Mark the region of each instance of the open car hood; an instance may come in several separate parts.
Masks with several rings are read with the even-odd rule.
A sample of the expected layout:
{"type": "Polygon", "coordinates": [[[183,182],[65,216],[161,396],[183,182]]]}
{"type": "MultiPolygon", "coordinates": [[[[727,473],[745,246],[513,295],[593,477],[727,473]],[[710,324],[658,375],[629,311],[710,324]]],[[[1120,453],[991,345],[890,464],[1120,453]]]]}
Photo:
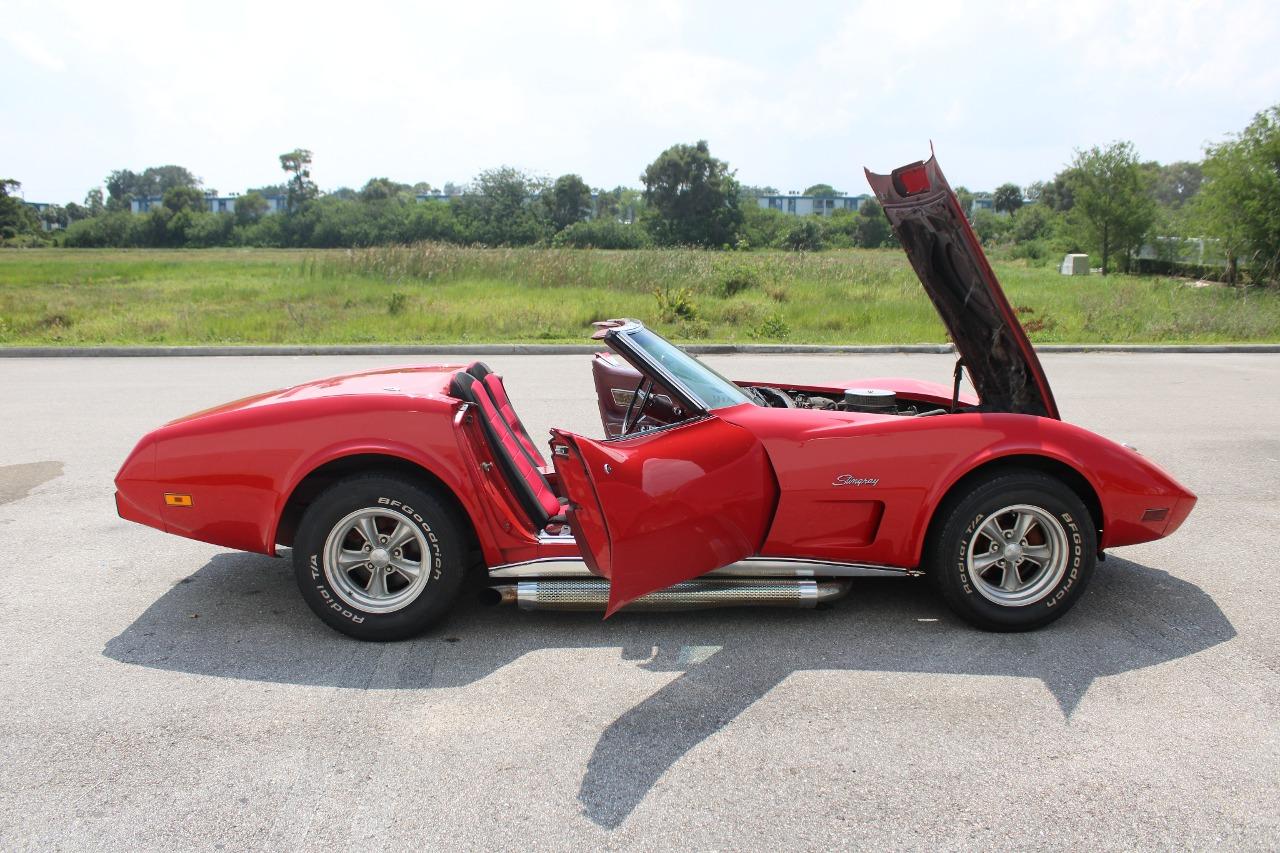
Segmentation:
{"type": "Polygon", "coordinates": [[[1059,418],[1059,413],[1040,361],[1008,302],[953,192],[932,156],[927,162],[916,162],[894,170],[889,176],[865,172],[871,187],[885,211],[894,232],[941,317],[979,395],[982,409],[1059,418]]]}

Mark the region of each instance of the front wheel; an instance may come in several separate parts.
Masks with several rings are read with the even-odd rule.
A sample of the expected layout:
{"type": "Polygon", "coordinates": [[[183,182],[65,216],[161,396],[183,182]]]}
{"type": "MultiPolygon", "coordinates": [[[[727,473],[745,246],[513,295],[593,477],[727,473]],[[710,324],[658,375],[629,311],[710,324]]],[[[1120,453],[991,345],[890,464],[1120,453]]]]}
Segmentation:
{"type": "Polygon", "coordinates": [[[429,492],[413,482],[393,476],[365,475],[340,480],[317,497],[302,516],[294,543],[294,570],[302,596],[322,621],[341,632],[363,640],[395,640],[413,637],[444,616],[458,598],[463,578],[466,546],[454,514],[429,492]]]}
{"type": "Polygon", "coordinates": [[[1030,471],[997,474],[979,481],[940,508],[940,516],[926,549],[925,570],[943,599],[961,617],[980,628],[999,631],[1015,631],[1039,628],[1059,618],[1080,598],[1096,565],[1096,532],[1091,517],[1078,496],[1058,479],[1030,471]]]}

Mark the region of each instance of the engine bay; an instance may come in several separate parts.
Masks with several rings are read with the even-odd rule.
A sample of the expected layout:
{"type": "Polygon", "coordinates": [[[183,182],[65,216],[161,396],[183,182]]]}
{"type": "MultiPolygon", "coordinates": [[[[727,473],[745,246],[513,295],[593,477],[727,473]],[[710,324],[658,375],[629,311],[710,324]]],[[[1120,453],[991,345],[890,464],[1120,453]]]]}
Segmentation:
{"type": "Polygon", "coordinates": [[[748,390],[764,405],[775,408],[789,408],[853,412],[908,417],[922,417],[946,414],[948,410],[937,405],[899,398],[895,391],[876,388],[850,388],[837,392],[779,388],[771,386],[748,386],[748,390]]]}

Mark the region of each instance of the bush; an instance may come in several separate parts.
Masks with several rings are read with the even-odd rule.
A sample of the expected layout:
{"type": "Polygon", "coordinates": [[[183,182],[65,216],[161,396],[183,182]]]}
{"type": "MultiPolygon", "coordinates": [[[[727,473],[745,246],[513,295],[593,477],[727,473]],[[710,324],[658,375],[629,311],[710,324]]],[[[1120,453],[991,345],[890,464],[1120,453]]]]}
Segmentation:
{"type": "Polygon", "coordinates": [[[742,227],[742,240],[751,248],[776,248],[781,246],[784,239],[794,222],[794,218],[777,209],[761,208],[753,200],[743,206],[744,221],[742,227]]]}
{"type": "Polygon", "coordinates": [[[651,245],[651,240],[646,230],[637,225],[630,225],[609,219],[598,219],[578,222],[570,225],[555,235],[552,241],[553,246],[583,249],[589,248],[606,249],[636,249],[645,248],[651,245]]]}
{"type": "Polygon", "coordinates": [[[655,289],[654,294],[657,301],[657,309],[659,318],[666,322],[674,322],[678,320],[691,321],[696,320],[698,315],[698,308],[692,297],[692,290],[688,288],[674,288],[669,286],[655,289]]]}
{"type": "Polygon", "coordinates": [[[782,313],[776,313],[767,317],[751,329],[750,334],[752,338],[766,340],[778,340],[785,339],[790,333],[790,329],[782,313]]]}
{"type": "Polygon", "coordinates": [[[819,251],[826,247],[823,238],[823,227],[816,217],[805,217],[794,224],[786,236],[784,242],[785,247],[794,251],[819,251]]]}
{"type": "Polygon", "coordinates": [[[743,266],[730,268],[723,273],[715,288],[716,293],[720,296],[727,298],[748,290],[758,287],[760,283],[760,276],[758,272],[750,267],[743,266]]]}
{"type": "Polygon", "coordinates": [[[979,210],[973,215],[972,222],[973,228],[983,245],[987,245],[1004,239],[1010,232],[1012,225],[1012,218],[1007,216],[1001,216],[988,210],[979,210]]]}

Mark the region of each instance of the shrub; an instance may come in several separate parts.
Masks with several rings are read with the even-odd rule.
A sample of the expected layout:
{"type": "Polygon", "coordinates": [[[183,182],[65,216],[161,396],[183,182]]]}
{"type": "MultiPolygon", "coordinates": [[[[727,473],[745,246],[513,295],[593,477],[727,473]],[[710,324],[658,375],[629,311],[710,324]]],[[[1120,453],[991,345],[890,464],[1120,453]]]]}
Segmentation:
{"type": "Polygon", "coordinates": [[[825,247],[822,225],[815,217],[805,217],[795,223],[785,237],[784,244],[786,248],[796,251],[819,251],[825,247]]]}
{"type": "Polygon", "coordinates": [[[673,288],[668,286],[664,288],[658,288],[654,290],[659,318],[667,322],[674,322],[678,320],[697,320],[698,311],[696,303],[692,300],[692,290],[688,288],[673,288]]]}
{"type": "Polygon", "coordinates": [[[648,233],[638,225],[630,225],[608,219],[598,219],[578,222],[570,225],[555,235],[552,241],[553,246],[583,249],[589,248],[606,249],[638,249],[647,247],[652,244],[648,233]]]}
{"type": "Polygon", "coordinates": [[[737,294],[757,287],[760,283],[760,277],[757,271],[749,267],[743,266],[728,269],[722,275],[715,288],[717,294],[726,298],[731,297],[737,294]]]}
{"type": "Polygon", "coordinates": [[[742,228],[742,239],[750,248],[777,248],[781,245],[791,226],[794,218],[777,209],[759,207],[753,200],[743,206],[744,220],[742,228]]]}
{"type": "Polygon", "coordinates": [[[767,317],[750,330],[751,338],[767,340],[778,340],[785,339],[790,333],[790,329],[782,313],[774,313],[767,317]]]}

